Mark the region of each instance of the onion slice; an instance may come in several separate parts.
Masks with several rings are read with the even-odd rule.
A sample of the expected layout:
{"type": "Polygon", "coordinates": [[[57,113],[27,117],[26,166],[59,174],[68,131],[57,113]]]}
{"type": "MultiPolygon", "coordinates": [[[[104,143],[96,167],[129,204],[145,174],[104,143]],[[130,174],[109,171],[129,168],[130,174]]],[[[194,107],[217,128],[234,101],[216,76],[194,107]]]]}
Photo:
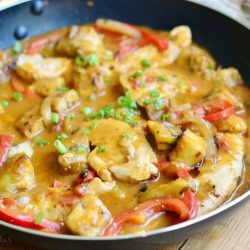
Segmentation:
{"type": "Polygon", "coordinates": [[[216,148],[210,124],[201,118],[197,116],[189,116],[179,120],[175,120],[171,122],[175,124],[175,125],[179,125],[187,123],[191,123],[195,125],[201,135],[205,140],[206,144],[206,158],[212,162],[214,164],[215,164],[216,152],[216,148]]]}
{"type": "Polygon", "coordinates": [[[142,35],[140,31],[129,25],[125,23],[120,22],[108,19],[98,19],[97,18],[96,23],[97,26],[108,30],[117,32],[122,34],[127,35],[134,38],[138,38],[138,39],[142,37],[142,35]]]}

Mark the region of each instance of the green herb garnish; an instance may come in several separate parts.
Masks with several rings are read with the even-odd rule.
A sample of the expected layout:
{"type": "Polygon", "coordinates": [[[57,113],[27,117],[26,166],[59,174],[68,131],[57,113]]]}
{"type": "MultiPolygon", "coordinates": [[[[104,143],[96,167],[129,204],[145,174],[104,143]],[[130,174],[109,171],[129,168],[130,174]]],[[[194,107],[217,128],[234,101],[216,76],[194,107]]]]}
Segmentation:
{"type": "Polygon", "coordinates": [[[60,140],[56,139],[58,140],[55,140],[54,145],[56,149],[60,154],[64,154],[68,152],[68,150],[63,144],[60,140]]]}

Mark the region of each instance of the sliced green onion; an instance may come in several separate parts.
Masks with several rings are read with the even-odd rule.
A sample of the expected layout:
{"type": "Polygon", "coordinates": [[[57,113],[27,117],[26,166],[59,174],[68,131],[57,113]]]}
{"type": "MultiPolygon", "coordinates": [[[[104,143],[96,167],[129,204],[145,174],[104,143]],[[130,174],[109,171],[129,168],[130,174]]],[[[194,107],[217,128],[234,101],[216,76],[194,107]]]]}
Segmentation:
{"type": "Polygon", "coordinates": [[[158,76],[157,79],[160,83],[161,82],[167,81],[167,77],[162,75],[160,76],[158,76]]]}
{"type": "Polygon", "coordinates": [[[16,41],[13,46],[12,49],[13,53],[16,54],[20,54],[22,50],[22,46],[20,42],[18,41],[16,41]]]}
{"type": "Polygon", "coordinates": [[[169,113],[167,114],[163,114],[161,117],[161,121],[165,121],[171,117],[171,114],[169,113]]]}
{"type": "Polygon", "coordinates": [[[36,145],[42,147],[43,147],[49,144],[46,140],[40,139],[39,138],[36,142],[36,145]]]}
{"type": "Polygon", "coordinates": [[[86,154],[87,150],[86,147],[82,146],[79,146],[77,149],[78,153],[81,154],[86,154]]]}
{"type": "Polygon", "coordinates": [[[154,105],[156,110],[162,110],[164,105],[164,102],[162,98],[158,98],[157,100],[156,98],[154,105]]]}
{"type": "Polygon", "coordinates": [[[58,113],[54,112],[53,112],[51,116],[51,121],[56,124],[59,122],[60,118],[58,113]]]}
{"type": "Polygon", "coordinates": [[[143,102],[144,105],[148,105],[152,103],[152,100],[150,99],[145,99],[143,102]]]}
{"type": "Polygon", "coordinates": [[[98,153],[104,153],[105,151],[105,146],[101,145],[98,147],[98,153]]]}
{"type": "Polygon", "coordinates": [[[207,68],[209,70],[214,70],[216,68],[212,65],[208,65],[207,68]]]}
{"type": "Polygon", "coordinates": [[[12,98],[16,101],[21,101],[23,98],[23,94],[19,92],[15,92],[12,96],[12,98]]]}
{"type": "Polygon", "coordinates": [[[99,64],[99,62],[96,54],[91,54],[88,56],[88,60],[89,66],[93,67],[97,67],[99,64]]]}
{"type": "Polygon", "coordinates": [[[60,87],[58,87],[57,90],[59,92],[64,93],[69,91],[70,89],[68,87],[62,86],[60,87]]]}
{"type": "Polygon", "coordinates": [[[0,104],[4,107],[8,106],[9,104],[7,100],[2,100],[1,102],[0,100],[0,104]]]}
{"type": "Polygon", "coordinates": [[[88,107],[85,107],[82,111],[85,116],[89,116],[93,111],[92,108],[88,107]]]}
{"type": "Polygon", "coordinates": [[[102,109],[98,111],[95,116],[96,119],[101,119],[105,117],[105,113],[103,109],[102,109]]]}
{"type": "Polygon", "coordinates": [[[150,91],[150,96],[153,97],[159,97],[160,95],[160,94],[159,90],[155,89],[150,91]]]}
{"type": "Polygon", "coordinates": [[[57,138],[57,139],[62,140],[68,138],[68,135],[66,133],[62,133],[58,135],[57,138]]]}
{"type": "Polygon", "coordinates": [[[85,128],[84,130],[83,128],[83,133],[86,134],[92,133],[91,132],[91,130],[87,128],[85,128]]]}
{"type": "Polygon", "coordinates": [[[121,119],[122,117],[123,112],[123,108],[118,108],[115,113],[115,117],[118,119],[121,119]]]}
{"type": "Polygon", "coordinates": [[[69,119],[73,119],[75,116],[75,114],[73,113],[69,113],[65,116],[69,119]]]}
{"type": "Polygon", "coordinates": [[[122,137],[128,138],[131,134],[131,132],[123,132],[122,135],[122,137]]]}
{"type": "Polygon", "coordinates": [[[138,71],[140,70],[136,71],[133,75],[134,78],[138,78],[138,77],[142,76],[143,72],[142,74],[142,71],[138,71]]]}
{"type": "Polygon", "coordinates": [[[144,60],[143,59],[141,63],[144,68],[150,68],[151,66],[151,64],[149,60],[145,59],[144,60]]]}
{"type": "Polygon", "coordinates": [[[41,220],[42,222],[43,216],[44,216],[42,211],[38,212],[34,220],[34,224],[40,224],[41,220]]]}
{"type": "Polygon", "coordinates": [[[185,83],[184,81],[180,80],[177,84],[177,88],[182,89],[184,87],[185,83]]]}
{"type": "Polygon", "coordinates": [[[104,116],[107,117],[114,117],[114,111],[113,107],[109,106],[107,106],[102,109],[104,112],[104,116]]]}
{"type": "Polygon", "coordinates": [[[75,62],[78,66],[82,66],[83,65],[85,61],[83,60],[85,59],[80,56],[78,56],[75,58],[75,62]]]}
{"type": "Polygon", "coordinates": [[[54,145],[56,149],[60,154],[64,154],[68,152],[68,150],[63,144],[60,140],[56,139],[58,140],[55,140],[54,145]]]}

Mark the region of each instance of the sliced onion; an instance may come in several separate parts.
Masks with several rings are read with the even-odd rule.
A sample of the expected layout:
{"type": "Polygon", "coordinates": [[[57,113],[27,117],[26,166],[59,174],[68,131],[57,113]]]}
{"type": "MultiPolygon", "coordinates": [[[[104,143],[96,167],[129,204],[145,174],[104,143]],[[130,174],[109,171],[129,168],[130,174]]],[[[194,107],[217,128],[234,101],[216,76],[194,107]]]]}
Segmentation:
{"type": "Polygon", "coordinates": [[[108,30],[117,32],[122,34],[127,35],[131,37],[138,38],[138,40],[142,36],[140,31],[127,24],[120,22],[108,19],[98,19],[97,18],[96,23],[97,26],[108,30]]]}
{"type": "Polygon", "coordinates": [[[9,158],[15,155],[20,153],[24,153],[29,157],[31,157],[33,153],[33,151],[32,144],[28,141],[25,142],[11,146],[11,147],[8,153],[8,158],[9,158]]]}
{"type": "Polygon", "coordinates": [[[215,161],[216,153],[216,148],[212,132],[210,123],[207,122],[201,118],[197,116],[191,116],[178,120],[172,121],[173,124],[180,125],[186,123],[191,123],[195,125],[201,135],[205,140],[207,146],[206,147],[206,158],[212,162],[214,165],[215,161]]]}
{"type": "Polygon", "coordinates": [[[45,126],[49,126],[51,123],[51,119],[52,113],[51,106],[53,98],[54,97],[50,96],[46,98],[45,98],[41,105],[41,115],[42,115],[45,126]]]}

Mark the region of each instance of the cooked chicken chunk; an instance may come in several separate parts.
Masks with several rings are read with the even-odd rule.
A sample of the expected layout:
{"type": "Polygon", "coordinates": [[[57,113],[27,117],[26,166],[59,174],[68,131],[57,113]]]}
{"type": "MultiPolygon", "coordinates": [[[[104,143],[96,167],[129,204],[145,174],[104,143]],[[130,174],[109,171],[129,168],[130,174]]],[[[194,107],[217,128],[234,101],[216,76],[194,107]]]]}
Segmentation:
{"type": "Polygon", "coordinates": [[[191,130],[187,129],[180,138],[177,142],[175,149],[171,152],[169,156],[171,161],[175,161],[182,162],[190,166],[194,165],[202,160],[203,157],[205,156],[206,144],[204,139],[193,132],[191,130]]]}
{"type": "Polygon", "coordinates": [[[44,58],[40,55],[39,54],[31,55],[26,55],[22,54],[18,57],[17,64],[17,73],[25,79],[31,81],[50,78],[54,78],[62,76],[65,76],[70,73],[71,69],[71,62],[69,59],[63,58],[44,58]]]}
{"type": "Polygon", "coordinates": [[[0,188],[1,190],[5,190],[11,192],[15,192],[18,190],[31,189],[35,184],[35,178],[34,169],[32,164],[29,158],[24,153],[20,153],[15,155],[7,160],[6,165],[3,169],[0,170],[0,188]]]}
{"type": "Polygon", "coordinates": [[[73,26],[68,36],[69,37],[64,38],[60,40],[56,48],[56,51],[61,54],[65,54],[67,55],[74,56],[78,54],[82,55],[86,55],[88,53],[96,53],[96,52],[104,49],[104,47],[101,36],[97,33],[93,27],[86,26],[84,27],[79,27],[73,26]]]}
{"type": "Polygon", "coordinates": [[[246,123],[244,121],[241,117],[234,115],[232,115],[227,118],[216,122],[215,124],[218,130],[218,131],[222,132],[239,133],[243,132],[244,133],[246,131],[247,127],[246,123]]]}
{"type": "Polygon", "coordinates": [[[56,93],[51,95],[44,99],[44,100],[41,105],[41,112],[43,120],[46,126],[51,126],[51,120],[52,112],[56,112],[60,113],[69,111],[72,108],[79,103],[79,98],[78,93],[74,90],[73,89],[63,93],[56,93]]]}
{"type": "Polygon", "coordinates": [[[90,181],[87,185],[87,193],[89,194],[96,195],[100,195],[112,191],[115,186],[115,181],[109,182],[103,182],[100,178],[96,177],[94,179],[90,181]]]}
{"type": "Polygon", "coordinates": [[[173,97],[178,93],[185,93],[190,90],[192,85],[190,81],[185,75],[179,72],[172,71],[165,69],[148,69],[143,72],[142,76],[136,77],[134,76],[135,72],[134,70],[121,75],[120,80],[121,84],[125,90],[131,92],[137,103],[141,106],[145,107],[150,104],[154,106],[156,111],[161,110],[164,103],[161,105],[159,105],[159,99],[167,100],[173,97]]]}
{"type": "Polygon", "coordinates": [[[64,146],[68,149],[68,152],[59,156],[58,159],[61,169],[64,173],[73,174],[81,173],[87,166],[86,167],[87,161],[87,157],[89,153],[89,142],[87,136],[82,133],[78,133],[76,134],[71,136],[67,138],[62,141],[64,146]]]}
{"type": "Polygon", "coordinates": [[[63,112],[70,109],[71,108],[78,102],[79,102],[79,98],[78,93],[74,90],[73,89],[64,93],[60,93],[55,95],[53,100],[52,103],[52,110],[54,110],[56,112],[63,112]]]}
{"type": "Polygon", "coordinates": [[[48,96],[58,91],[60,88],[65,86],[65,82],[64,78],[60,77],[56,77],[58,78],[44,79],[38,80],[33,83],[33,85],[37,93],[41,94],[45,96],[48,96]]]}
{"type": "Polygon", "coordinates": [[[148,121],[148,124],[147,122],[150,131],[154,136],[159,150],[164,150],[168,148],[169,144],[172,144],[176,142],[178,137],[182,132],[180,128],[169,123],[167,123],[165,122],[164,124],[156,121],[148,121]]]}
{"type": "Polygon", "coordinates": [[[109,211],[100,199],[92,195],[86,195],[81,201],[74,206],[71,212],[65,220],[65,223],[69,230],[78,235],[85,236],[100,236],[104,227],[108,224],[111,219],[111,215],[109,211]]]}
{"type": "Polygon", "coordinates": [[[219,81],[226,83],[228,87],[233,87],[242,83],[243,81],[241,76],[238,70],[234,68],[225,68],[227,69],[222,69],[218,70],[217,74],[216,75],[216,79],[219,81]]]}
{"type": "Polygon", "coordinates": [[[117,120],[109,119],[103,119],[98,122],[97,125],[88,136],[92,145],[97,147],[89,154],[88,162],[92,168],[94,168],[100,178],[106,181],[112,181],[112,174],[118,179],[123,181],[136,182],[148,179],[153,175],[157,174],[158,172],[157,168],[152,164],[156,162],[156,157],[145,137],[142,130],[130,127],[128,124],[117,120]]]}
{"type": "Polygon", "coordinates": [[[228,199],[235,189],[237,185],[239,179],[242,173],[243,167],[244,144],[244,140],[242,136],[237,134],[221,133],[219,135],[225,142],[228,146],[228,150],[223,149],[219,151],[217,158],[217,164],[214,166],[205,163],[202,167],[199,168],[200,174],[198,175],[198,179],[200,183],[198,194],[198,198],[200,202],[199,211],[198,210],[199,215],[204,214],[214,209],[224,202],[227,198],[228,199]]]}
{"type": "Polygon", "coordinates": [[[171,38],[178,46],[183,47],[187,47],[191,45],[192,41],[192,35],[191,30],[189,26],[181,25],[176,27],[171,30],[170,35],[171,38]]]}
{"type": "Polygon", "coordinates": [[[44,128],[43,121],[40,111],[40,109],[39,105],[36,105],[22,115],[20,119],[16,122],[16,127],[28,138],[32,138],[42,132],[44,128]]]}

